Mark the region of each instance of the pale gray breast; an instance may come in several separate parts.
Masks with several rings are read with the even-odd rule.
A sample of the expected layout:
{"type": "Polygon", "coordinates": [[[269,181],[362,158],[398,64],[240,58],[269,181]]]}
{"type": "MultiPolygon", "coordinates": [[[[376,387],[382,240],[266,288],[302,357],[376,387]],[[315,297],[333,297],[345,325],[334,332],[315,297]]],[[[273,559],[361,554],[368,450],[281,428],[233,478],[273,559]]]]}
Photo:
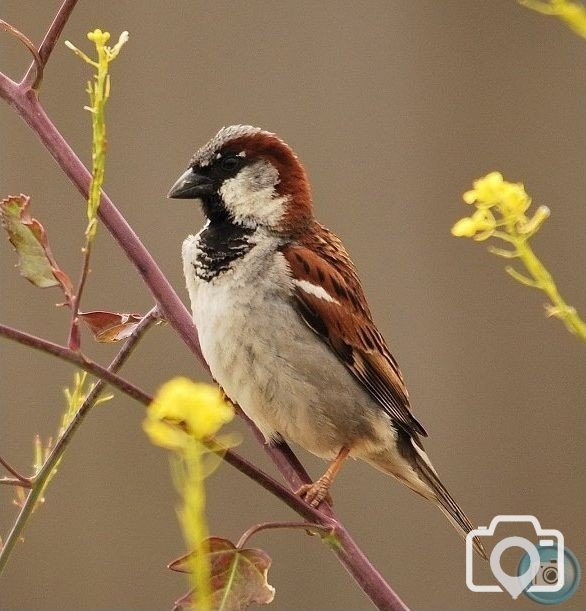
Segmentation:
{"type": "Polygon", "coordinates": [[[303,321],[294,308],[292,301],[293,286],[285,259],[278,250],[279,240],[260,235],[251,250],[231,264],[230,268],[208,282],[195,275],[193,263],[202,250],[196,238],[188,238],[183,246],[184,265],[195,321],[199,331],[201,347],[213,375],[231,399],[237,402],[268,438],[276,431],[318,455],[329,457],[353,435],[364,436],[370,426],[365,418],[364,406],[372,403],[338,359],[303,321]]]}
{"type": "MultiPolygon", "coordinates": [[[[257,230],[248,240],[247,250],[228,262],[224,259],[219,267],[219,272],[212,274],[208,262],[210,255],[202,246],[202,234],[190,237],[184,242],[183,251],[184,270],[195,322],[198,328],[203,351],[212,369],[234,367],[235,351],[240,352],[251,343],[253,348],[256,344],[264,345],[273,335],[271,328],[286,312],[292,289],[292,284],[284,258],[278,251],[282,240],[257,230]]],[[[219,260],[217,255],[212,255],[212,259],[219,260]]]]}

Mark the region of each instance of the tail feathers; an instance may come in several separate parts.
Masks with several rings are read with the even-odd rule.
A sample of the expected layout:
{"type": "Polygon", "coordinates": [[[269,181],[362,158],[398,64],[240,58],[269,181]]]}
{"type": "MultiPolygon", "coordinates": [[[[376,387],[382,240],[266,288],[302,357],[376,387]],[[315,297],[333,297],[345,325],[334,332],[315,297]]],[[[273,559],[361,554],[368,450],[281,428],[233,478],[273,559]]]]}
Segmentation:
{"type": "MultiPolygon", "coordinates": [[[[409,441],[414,451],[411,455],[413,459],[413,465],[419,477],[432,491],[439,508],[444,514],[463,538],[465,539],[467,534],[475,529],[469,519],[442,483],[439,478],[427,455],[416,439],[411,437],[409,441]]],[[[488,556],[478,537],[473,537],[473,548],[483,559],[488,560],[488,556]]]]}
{"type": "MultiPolygon", "coordinates": [[[[398,453],[386,451],[369,456],[366,460],[379,469],[395,477],[421,496],[437,505],[461,536],[465,539],[467,534],[474,529],[473,525],[442,483],[416,435],[407,433],[399,430],[397,440],[398,453]]],[[[478,538],[473,537],[473,548],[482,559],[489,560],[486,552],[478,538]]]]}

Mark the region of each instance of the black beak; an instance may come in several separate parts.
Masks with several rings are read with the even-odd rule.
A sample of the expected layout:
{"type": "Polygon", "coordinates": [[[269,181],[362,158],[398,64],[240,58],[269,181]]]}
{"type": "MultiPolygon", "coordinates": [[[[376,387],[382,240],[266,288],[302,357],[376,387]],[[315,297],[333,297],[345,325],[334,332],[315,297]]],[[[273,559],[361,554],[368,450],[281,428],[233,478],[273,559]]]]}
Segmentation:
{"type": "Polygon", "coordinates": [[[171,188],[167,196],[168,198],[183,199],[198,199],[214,193],[213,182],[210,178],[197,173],[193,169],[189,168],[175,183],[171,188]]]}

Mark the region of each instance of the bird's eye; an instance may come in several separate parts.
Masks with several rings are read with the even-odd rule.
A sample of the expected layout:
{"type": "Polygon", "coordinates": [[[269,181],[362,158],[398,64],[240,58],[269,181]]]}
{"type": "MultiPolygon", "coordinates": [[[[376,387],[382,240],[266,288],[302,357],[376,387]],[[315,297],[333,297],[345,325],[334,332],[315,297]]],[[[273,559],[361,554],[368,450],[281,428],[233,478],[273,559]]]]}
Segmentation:
{"type": "Polygon", "coordinates": [[[239,168],[241,161],[240,157],[230,155],[222,158],[220,164],[221,169],[227,172],[232,172],[238,168],[239,168]]]}

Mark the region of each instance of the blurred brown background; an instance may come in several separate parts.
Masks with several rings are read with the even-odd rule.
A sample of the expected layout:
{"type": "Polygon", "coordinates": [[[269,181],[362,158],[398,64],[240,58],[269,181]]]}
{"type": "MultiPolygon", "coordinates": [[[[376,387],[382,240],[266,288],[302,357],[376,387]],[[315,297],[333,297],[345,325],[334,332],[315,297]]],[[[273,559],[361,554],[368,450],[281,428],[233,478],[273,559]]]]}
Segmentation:
{"type": "MultiPolygon", "coordinates": [[[[63,37],[88,50],[87,30],[130,31],[130,41],[113,67],[113,89],[108,118],[110,148],[106,188],[186,300],[179,248],[186,233],[197,231],[203,220],[194,202],[165,200],[166,190],[184,168],[192,151],[223,125],[249,122],[277,132],[302,156],[312,178],[318,217],[341,235],[359,267],[375,316],[405,371],[418,417],[432,434],[426,446],[447,485],[476,522],[485,526],[496,513],[534,513],[545,527],[559,528],[583,565],[586,557],[584,419],[586,381],[585,348],[556,321],[544,318],[544,296],[513,282],[503,271],[503,261],[487,253],[484,246],[449,236],[450,225],[468,211],[460,198],[473,179],[495,168],[524,183],[536,202],[549,205],[553,212],[534,245],[556,278],[563,295],[586,314],[585,258],[586,196],[585,43],[556,20],[530,12],[510,0],[337,2],[129,2],[84,0],[75,12],[63,37]]],[[[0,607],[9,609],[104,608],[166,609],[187,586],[182,576],[168,572],[164,565],[183,551],[166,453],[150,445],[141,429],[142,409],[120,396],[95,410],[74,440],[40,510],[34,516],[0,584],[0,607]]],[[[337,511],[367,553],[412,609],[536,608],[525,596],[513,604],[506,594],[474,594],[465,588],[464,545],[439,511],[364,464],[349,463],[333,489],[337,511]]],[[[6,104],[0,104],[0,194],[28,192],[62,266],[76,276],[84,222],[83,201],[38,142],[6,104]]],[[[0,454],[25,471],[31,462],[33,434],[52,435],[64,405],[62,388],[72,380],[72,367],[1,340],[0,454]]],[[[269,581],[277,587],[274,609],[369,609],[369,603],[325,547],[299,532],[261,534],[252,543],[269,551],[274,560],[269,581]]],[[[45,73],[41,97],[55,123],[87,162],[90,131],[84,89],[90,69],[60,43],[45,73]]],[[[212,533],[236,539],[252,522],[293,517],[288,509],[226,465],[209,482],[208,516],[212,533]]],[[[65,342],[68,314],[52,305],[60,298],[55,290],[40,291],[18,277],[9,243],[0,239],[0,321],[65,342]]],[[[84,308],[145,311],[152,303],[147,290],[105,230],[101,230],[84,308]]],[[[149,391],[173,375],[206,376],[169,327],[152,331],[124,373],[149,391]]],[[[39,42],[59,2],[1,1],[0,15],[39,42]]],[[[28,53],[6,34],[0,40],[0,67],[16,78],[28,64],[28,53]]],[[[11,489],[0,489],[0,533],[5,536],[15,515],[11,489]]],[[[246,438],[241,450],[270,470],[268,461],[240,422],[235,425],[246,438]]],[[[86,336],[87,351],[106,363],[115,348],[93,345],[86,336]]],[[[313,476],[321,474],[324,464],[300,451],[313,476]]],[[[578,609],[586,606],[583,590],[563,606],[578,609]]]]}

